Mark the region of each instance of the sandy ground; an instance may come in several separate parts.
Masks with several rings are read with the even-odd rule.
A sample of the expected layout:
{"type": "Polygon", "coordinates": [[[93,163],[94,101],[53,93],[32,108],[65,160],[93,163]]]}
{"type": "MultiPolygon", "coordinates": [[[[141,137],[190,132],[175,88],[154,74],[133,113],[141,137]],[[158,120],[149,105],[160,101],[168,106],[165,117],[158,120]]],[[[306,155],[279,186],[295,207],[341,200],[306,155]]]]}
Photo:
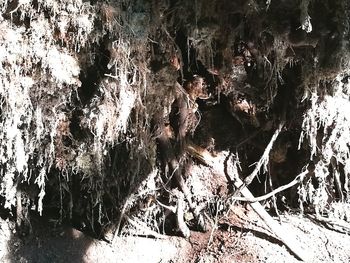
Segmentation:
{"type": "MultiPolygon", "coordinates": [[[[228,217],[226,221],[213,231],[209,231],[205,233],[193,232],[189,240],[179,237],[167,237],[160,239],[130,236],[126,237],[119,237],[114,245],[88,237],[78,230],[68,227],[61,227],[54,230],[44,223],[38,225],[31,236],[17,238],[12,222],[1,220],[0,241],[0,262],[35,262],[39,263],[50,262],[81,262],[85,263],[100,262],[147,262],[151,263],[166,262],[199,262],[203,263],[220,262],[300,262],[283,245],[278,239],[273,237],[265,227],[259,223],[259,220],[242,221],[239,213],[244,214],[251,219],[253,211],[247,211],[236,211],[235,216],[228,217]]],[[[294,234],[297,241],[308,256],[310,262],[350,262],[350,239],[348,235],[339,233],[325,228],[308,219],[295,215],[282,215],[281,220],[286,235],[294,234]]]]}

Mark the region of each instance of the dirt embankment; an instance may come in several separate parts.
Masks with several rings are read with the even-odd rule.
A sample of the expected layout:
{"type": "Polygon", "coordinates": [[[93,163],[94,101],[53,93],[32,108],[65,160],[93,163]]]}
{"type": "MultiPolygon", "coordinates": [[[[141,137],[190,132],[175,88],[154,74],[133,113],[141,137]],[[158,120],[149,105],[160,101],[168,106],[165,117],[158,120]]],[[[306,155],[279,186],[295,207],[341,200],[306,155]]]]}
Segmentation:
{"type": "Polygon", "coordinates": [[[346,235],[334,231],[349,233],[350,126],[349,1],[317,0],[284,1],[242,0],[104,1],[39,0],[35,1],[0,1],[0,201],[6,218],[17,223],[2,222],[3,259],[12,262],[80,261],[85,262],[103,261],[102,254],[112,262],[132,262],[142,258],[149,262],[167,261],[220,262],[292,262],[298,254],[315,262],[349,262],[346,235]],[[140,247],[147,244],[149,249],[140,247]]]}

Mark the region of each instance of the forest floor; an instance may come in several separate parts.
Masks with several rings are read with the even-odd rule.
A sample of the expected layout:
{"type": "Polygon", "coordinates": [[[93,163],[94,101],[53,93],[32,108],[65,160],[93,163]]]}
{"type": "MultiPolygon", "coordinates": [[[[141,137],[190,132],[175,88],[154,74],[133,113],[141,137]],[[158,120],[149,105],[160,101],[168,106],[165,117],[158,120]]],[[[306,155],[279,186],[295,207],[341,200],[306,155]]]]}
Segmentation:
{"type": "MultiPolygon", "coordinates": [[[[0,261],[9,263],[16,262],[34,262],[38,263],[51,262],[82,262],[86,263],[99,262],[197,262],[205,263],[218,262],[299,262],[290,251],[261,224],[254,212],[247,208],[239,207],[230,215],[226,217],[226,222],[215,229],[206,233],[192,232],[189,240],[179,237],[172,237],[166,236],[162,239],[130,236],[118,237],[113,246],[107,242],[94,239],[71,227],[64,227],[52,228],[49,224],[39,220],[33,225],[33,231],[31,235],[20,238],[16,236],[13,223],[1,219],[0,226],[0,261]]],[[[289,214],[280,215],[280,221],[287,235],[293,234],[299,244],[304,250],[311,262],[350,262],[350,236],[326,228],[308,218],[289,214]]]]}

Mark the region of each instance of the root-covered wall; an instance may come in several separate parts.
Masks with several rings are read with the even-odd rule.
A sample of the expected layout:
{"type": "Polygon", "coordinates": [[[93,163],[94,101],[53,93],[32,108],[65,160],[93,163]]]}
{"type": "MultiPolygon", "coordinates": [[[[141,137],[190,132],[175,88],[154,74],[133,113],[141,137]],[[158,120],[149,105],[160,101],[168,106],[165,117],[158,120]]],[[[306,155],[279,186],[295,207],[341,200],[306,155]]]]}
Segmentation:
{"type": "MultiPolygon", "coordinates": [[[[122,213],[139,209],[142,202],[151,202],[156,197],[169,204],[173,195],[166,194],[168,185],[164,186],[164,174],[170,173],[157,144],[160,135],[166,132],[181,166],[192,160],[184,151],[189,141],[214,153],[231,150],[241,161],[240,178],[245,178],[255,169],[251,165],[259,160],[277,128],[283,123],[283,128],[264,160],[265,169],[259,171],[271,188],[289,182],[304,169],[309,169],[309,174],[290,195],[288,204],[311,208],[318,212],[338,213],[338,217],[344,217],[343,209],[332,209],[334,202],[348,203],[350,170],[349,153],[350,128],[349,75],[349,7],[347,1],[229,1],[165,1],[111,1],[30,0],[26,1],[4,1],[0,3],[0,170],[2,203],[6,209],[12,209],[25,200],[26,206],[59,219],[75,220],[97,233],[102,226],[117,223],[122,213]]],[[[149,217],[157,220],[162,206],[157,206],[149,217]]],[[[264,193],[262,186],[253,181],[256,193],[264,193]]]]}

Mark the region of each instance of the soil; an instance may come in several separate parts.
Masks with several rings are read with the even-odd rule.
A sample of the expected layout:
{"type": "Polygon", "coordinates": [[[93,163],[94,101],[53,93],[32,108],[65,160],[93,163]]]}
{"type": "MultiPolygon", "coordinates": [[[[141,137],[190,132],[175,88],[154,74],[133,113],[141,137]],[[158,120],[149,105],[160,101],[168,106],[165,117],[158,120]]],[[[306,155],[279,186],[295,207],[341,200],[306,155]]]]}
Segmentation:
{"type": "MultiPolygon", "coordinates": [[[[190,238],[176,237],[176,230],[165,235],[161,233],[151,236],[150,229],[137,228],[131,229],[126,222],[119,237],[113,238],[113,231],[109,231],[101,240],[95,239],[69,225],[55,225],[56,222],[45,216],[31,216],[31,234],[23,236],[22,232],[16,232],[15,223],[10,220],[0,219],[0,261],[9,263],[20,262],[36,263],[55,262],[81,262],[85,263],[100,262],[194,262],[198,263],[231,262],[299,262],[293,253],[270,230],[248,204],[237,203],[230,207],[224,201],[229,192],[228,179],[219,172],[215,173],[211,168],[203,164],[194,162],[187,170],[186,182],[198,207],[204,207],[202,212],[206,219],[208,231],[204,232],[193,231],[195,227],[191,222],[190,213],[185,210],[185,219],[191,230],[190,238]]],[[[283,234],[297,242],[310,262],[350,262],[350,240],[348,235],[328,228],[308,214],[301,214],[290,209],[273,218],[282,225],[284,230],[283,234]]],[[[224,151],[216,154],[215,158],[222,168],[229,152],[224,151]]],[[[156,207],[151,205],[146,210],[152,211],[156,207]]],[[[140,222],[147,220],[139,216],[140,222]]]]}
{"type": "MultiPolygon", "coordinates": [[[[82,262],[86,263],[99,262],[197,262],[205,263],[222,262],[299,262],[261,223],[253,211],[243,207],[238,207],[227,216],[215,228],[205,233],[191,231],[191,237],[187,240],[183,238],[166,236],[162,239],[147,237],[134,236],[118,237],[114,245],[104,241],[94,239],[71,227],[60,227],[54,228],[42,219],[36,222],[31,235],[23,237],[18,237],[15,231],[14,224],[8,221],[1,220],[0,225],[1,229],[0,236],[0,261],[8,263],[19,262],[35,262],[39,263],[52,262],[82,262]]],[[[306,252],[311,262],[350,262],[350,241],[349,236],[326,228],[305,217],[285,213],[280,217],[280,221],[285,230],[286,235],[294,234],[306,252]]]]}

